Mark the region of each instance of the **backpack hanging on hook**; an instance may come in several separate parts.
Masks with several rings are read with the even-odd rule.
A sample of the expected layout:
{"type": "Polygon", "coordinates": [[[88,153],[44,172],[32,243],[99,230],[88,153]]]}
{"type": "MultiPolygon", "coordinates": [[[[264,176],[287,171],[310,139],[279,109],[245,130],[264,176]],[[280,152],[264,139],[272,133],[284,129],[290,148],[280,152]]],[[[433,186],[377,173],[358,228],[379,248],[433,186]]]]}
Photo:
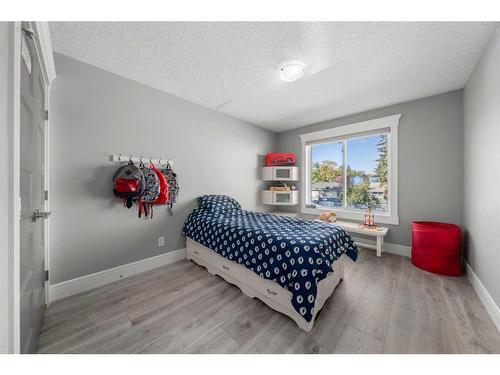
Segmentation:
{"type": "Polygon", "coordinates": [[[160,189],[159,194],[155,202],[153,203],[156,205],[164,205],[168,203],[169,197],[169,186],[166,178],[164,174],[157,168],[152,164],[151,167],[153,169],[157,176],[159,180],[160,189]]]}
{"type": "Polygon", "coordinates": [[[171,165],[171,161],[169,160],[166,165],[161,171],[165,177],[168,185],[169,193],[168,199],[166,203],[168,207],[169,213],[171,215],[173,215],[173,205],[177,202],[179,191],[178,176],[173,170],[171,165]]]}
{"type": "Polygon", "coordinates": [[[151,162],[149,167],[145,166],[142,162],[142,157],[141,160],[140,169],[144,175],[145,181],[145,188],[141,196],[138,201],[139,211],[138,215],[141,217],[144,210],[145,217],[153,217],[153,205],[158,197],[160,193],[160,182],[158,176],[154,170],[154,166],[151,162]]]}
{"type": "Polygon", "coordinates": [[[114,186],[113,190],[114,196],[123,200],[124,206],[130,209],[135,201],[141,198],[145,188],[145,181],[144,176],[140,168],[138,168],[131,160],[127,165],[120,167],[115,174],[113,178],[113,182],[114,186]]]}

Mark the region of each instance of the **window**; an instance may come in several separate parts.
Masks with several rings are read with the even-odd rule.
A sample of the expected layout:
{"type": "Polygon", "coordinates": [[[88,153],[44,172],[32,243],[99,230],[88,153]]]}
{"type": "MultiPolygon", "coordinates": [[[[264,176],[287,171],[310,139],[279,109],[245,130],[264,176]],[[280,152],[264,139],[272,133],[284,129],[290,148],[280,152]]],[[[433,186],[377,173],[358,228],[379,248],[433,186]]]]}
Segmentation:
{"type": "Polygon", "coordinates": [[[397,209],[397,129],[401,114],[301,135],[303,152],[302,163],[302,212],[307,213],[319,213],[323,210],[336,210],[340,217],[363,220],[366,208],[373,208],[375,212],[375,220],[381,223],[399,224],[397,209]]]}

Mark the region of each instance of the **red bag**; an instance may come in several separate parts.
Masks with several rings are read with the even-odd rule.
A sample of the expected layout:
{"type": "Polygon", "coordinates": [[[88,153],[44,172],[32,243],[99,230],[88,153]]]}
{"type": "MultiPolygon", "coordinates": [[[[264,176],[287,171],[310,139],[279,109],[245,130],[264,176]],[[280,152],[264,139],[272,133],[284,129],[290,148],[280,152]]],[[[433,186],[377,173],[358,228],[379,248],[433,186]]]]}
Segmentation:
{"type": "Polygon", "coordinates": [[[152,164],[151,163],[151,167],[154,171],[158,177],[160,184],[160,191],[158,197],[153,204],[158,205],[163,205],[167,204],[169,197],[169,187],[165,175],[152,164]]]}
{"type": "Polygon", "coordinates": [[[296,162],[296,155],[293,153],[269,153],[266,155],[265,162],[265,166],[295,166],[296,162]]]}

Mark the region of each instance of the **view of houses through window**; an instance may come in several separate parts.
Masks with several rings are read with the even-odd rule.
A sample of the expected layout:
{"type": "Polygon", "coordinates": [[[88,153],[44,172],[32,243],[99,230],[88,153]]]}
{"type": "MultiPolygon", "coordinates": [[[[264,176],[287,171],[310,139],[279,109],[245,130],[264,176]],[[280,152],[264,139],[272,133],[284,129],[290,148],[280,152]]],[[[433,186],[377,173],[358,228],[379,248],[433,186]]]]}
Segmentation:
{"type": "Polygon", "coordinates": [[[311,145],[311,203],[324,207],[358,209],[363,210],[371,206],[377,211],[388,212],[388,194],[387,133],[378,134],[311,145]],[[348,166],[344,170],[344,163],[348,166]]]}

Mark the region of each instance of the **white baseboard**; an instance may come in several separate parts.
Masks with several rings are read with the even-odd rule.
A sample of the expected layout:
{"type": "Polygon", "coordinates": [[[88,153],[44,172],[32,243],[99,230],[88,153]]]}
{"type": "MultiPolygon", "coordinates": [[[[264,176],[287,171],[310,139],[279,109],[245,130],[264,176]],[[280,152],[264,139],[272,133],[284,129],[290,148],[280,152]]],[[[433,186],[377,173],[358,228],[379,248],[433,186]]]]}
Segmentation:
{"type": "MultiPolygon", "coordinates": [[[[411,247],[397,244],[388,243],[384,242],[383,247],[383,253],[389,253],[403,256],[409,258],[411,257],[411,247]]],[[[351,236],[355,243],[359,243],[359,247],[364,248],[362,244],[368,244],[372,249],[376,248],[376,240],[367,239],[355,236],[351,236]]]]}
{"type": "Polygon", "coordinates": [[[58,283],[50,286],[49,294],[50,298],[50,302],[52,302],[102,286],[119,280],[134,275],[173,263],[186,257],[186,250],[184,248],[134,262],[88,275],[58,283]]]}
{"type": "Polygon", "coordinates": [[[466,275],[473,288],[476,292],[478,296],[497,328],[500,333],[500,307],[496,304],[494,300],[485,287],[477,275],[470,266],[464,259],[466,275]]]}

